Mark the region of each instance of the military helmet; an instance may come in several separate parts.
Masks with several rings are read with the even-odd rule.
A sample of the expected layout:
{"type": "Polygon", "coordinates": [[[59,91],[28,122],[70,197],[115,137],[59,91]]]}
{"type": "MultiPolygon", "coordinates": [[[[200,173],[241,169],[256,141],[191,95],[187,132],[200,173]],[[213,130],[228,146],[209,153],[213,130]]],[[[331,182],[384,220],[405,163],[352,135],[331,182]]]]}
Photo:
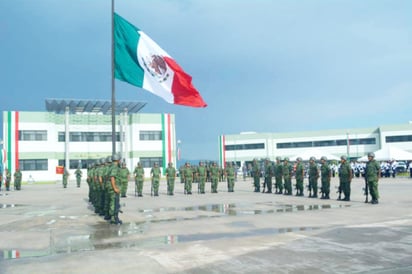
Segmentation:
{"type": "Polygon", "coordinates": [[[310,161],[316,161],[316,158],[313,156],[311,156],[310,159],[310,161]]]}
{"type": "Polygon", "coordinates": [[[347,157],[343,155],[339,158],[341,158],[341,160],[345,160],[346,162],[347,158],[347,157]]]}
{"type": "Polygon", "coordinates": [[[121,158],[119,154],[116,154],[112,155],[112,161],[119,161],[121,158]]]}
{"type": "Polygon", "coordinates": [[[106,160],[105,158],[101,158],[99,162],[100,166],[101,165],[105,164],[106,160]]]}
{"type": "Polygon", "coordinates": [[[279,161],[282,159],[280,158],[282,157],[278,156],[277,155],[276,160],[280,160],[279,161]]]}
{"type": "Polygon", "coordinates": [[[327,161],[327,157],[326,156],[322,156],[321,159],[322,160],[323,160],[327,161]]]}
{"type": "Polygon", "coordinates": [[[369,152],[371,153],[368,153],[368,157],[375,157],[375,154],[373,152],[369,152]]]}
{"type": "Polygon", "coordinates": [[[297,157],[296,161],[302,161],[302,158],[301,157],[297,157]]]}
{"type": "Polygon", "coordinates": [[[107,156],[106,159],[106,163],[112,163],[112,157],[111,156],[107,156]]]}
{"type": "Polygon", "coordinates": [[[285,157],[284,160],[285,161],[289,161],[289,157],[285,157]]]}

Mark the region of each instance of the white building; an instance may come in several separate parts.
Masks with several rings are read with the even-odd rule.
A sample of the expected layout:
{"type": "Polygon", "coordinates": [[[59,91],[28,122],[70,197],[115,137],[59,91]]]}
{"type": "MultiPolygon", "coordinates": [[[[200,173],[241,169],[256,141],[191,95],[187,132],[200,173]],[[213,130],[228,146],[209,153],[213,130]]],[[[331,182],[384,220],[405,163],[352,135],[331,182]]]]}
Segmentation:
{"type": "MultiPolygon", "coordinates": [[[[380,126],[376,128],[363,128],[301,132],[283,133],[262,133],[248,132],[232,135],[223,135],[219,137],[220,161],[220,165],[226,162],[236,162],[238,166],[242,166],[246,162],[250,162],[255,158],[260,159],[267,158],[274,160],[279,155],[282,159],[289,156],[293,162],[295,157],[301,155],[306,151],[310,150],[338,157],[344,155],[351,159],[355,159],[363,156],[370,152],[374,152],[387,146],[395,146],[405,151],[412,152],[412,124],[407,124],[380,126]]],[[[412,159],[395,159],[398,160],[412,160],[412,159]]]]}
{"type": "MultiPolygon", "coordinates": [[[[85,177],[87,165],[98,159],[112,155],[112,134],[111,101],[64,100],[51,99],[46,101],[46,112],[3,111],[3,165],[13,173],[18,168],[22,169],[23,181],[50,181],[61,180],[61,175],[56,174],[56,166],[69,166],[69,172],[74,180],[74,170],[80,165],[85,177]]],[[[115,144],[116,152],[121,154],[131,173],[139,160],[145,168],[146,176],[149,176],[150,169],[156,161],[164,169],[170,161],[176,165],[176,150],[175,119],[174,114],[152,114],[138,113],[145,105],[145,103],[128,102],[117,102],[115,113],[116,140],[115,144]]]]}

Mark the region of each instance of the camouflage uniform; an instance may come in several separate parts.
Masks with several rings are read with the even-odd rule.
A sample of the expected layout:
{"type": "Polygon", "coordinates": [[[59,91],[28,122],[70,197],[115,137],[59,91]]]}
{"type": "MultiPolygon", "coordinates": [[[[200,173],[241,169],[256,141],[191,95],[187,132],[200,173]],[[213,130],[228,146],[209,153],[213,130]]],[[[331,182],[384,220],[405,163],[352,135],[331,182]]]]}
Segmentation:
{"type": "Polygon", "coordinates": [[[352,169],[349,163],[347,163],[346,158],[347,157],[343,156],[341,158],[341,165],[339,171],[339,175],[341,191],[344,193],[344,201],[350,201],[351,186],[350,185],[352,178],[352,169]]]}
{"type": "Polygon", "coordinates": [[[82,172],[80,169],[81,168],[77,168],[75,172],[76,177],[77,187],[80,187],[81,182],[82,172]]]}
{"type": "Polygon", "coordinates": [[[260,192],[260,173],[261,173],[259,165],[256,159],[254,159],[253,162],[252,167],[252,171],[254,182],[254,192],[260,192]]]}
{"type": "Polygon", "coordinates": [[[228,192],[234,192],[235,176],[235,169],[232,164],[233,163],[229,163],[225,170],[225,172],[227,179],[228,192]]]}
{"type": "Polygon", "coordinates": [[[281,162],[281,158],[280,157],[276,157],[276,162],[274,165],[274,172],[275,180],[276,194],[282,194],[283,192],[283,185],[282,181],[283,171],[283,166],[281,162]]]}
{"type": "Polygon", "coordinates": [[[140,162],[139,162],[134,171],[135,181],[135,187],[138,197],[142,197],[143,196],[142,194],[144,178],[144,170],[140,162]]]}
{"type": "Polygon", "coordinates": [[[378,202],[379,197],[378,186],[378,182],[380,174],[380,167],[378,163],[374,160],[374,154],[370,154],[373,155],[373,156],[368,156],[369,160],[366,166],[366,178],[370,194],[372,198],[371,204],[377,204],[378,202]]]}
{"type": "Polygon", "coordinates": [[[17,190],[21,190],[21,186],[22,174],[20,170],[21,169],[17,169],[14,174],[14,188],[17,190]]]}
{"type": "Polygon", "coordinates": [[[160,178],[161,172],[160,168],[159,168],[157,163],[155,163],[153,168],[151,169],[150,174],[152,178],[152,189],[151,193],[155,196],[159,196],[158,192],[159,188],[160,178]]]}
{"type": "Polygon", "coordinates": [[[172,163],[169,163],[165,173],[166,174],[167,186],[167,195],[174,195],[174,187],[176,175],[176,169],[174,168],[172,163]]]}
{"type": "Polygon", "coordinates": [[[292,186],[291,179],[292,167],[290,163],[289,162],[289,158],[285,158],[284,160],[282,172],[284,181],[285,193],[283,194],[288,195],[292,195],[292,186]]]}
{"type": "Polygon", "coordinates": [[[197,171],[197,175],[199,180],[198,183],[198,189],[201,194],[204,194],[205,192],[205,185],[207,174],[207,170],[203,163],[204,162],[200,162],[197,171]]]}
{"type": "Polygon", "coordinates": [[[299,156],[297,159],[296,172],[296,176],[295,174],[296,180],[296,196],[304,196],[304,166],[302,162],[301,162],[302,160],[299,156]]]}
{"type": "Polygon", "coordinates": [[[219,169],[216,164],[215,161],[210,169],[211,177],[211,193],[217,193],[218,184],[219,176],[219,169]]]}
{"type": "Polygon", "coordinates": [[[130,173],[130,172],[126,166],[126,164],[124,163],[122,163],[122,167],[120,172],[121,180],[121,197],[126,197],[127,190],[128,188],[128,184],[130,173]]]}
{"type": "Polygon", "coordinates": [[[331,170],[329,166],[326,161],[327,160],[326,157],[323,156],[321,159],[321,163],[322,163],[320,170],[321,170],[321,190],[322,194],[321,199],[330,199],[330,186],[331,174],[331,170]]]}
{"type": "Polygon", "coordinates": [[[317,195],[318,189],[318,185],[319,171],[317,165],[315,161],[316,160],[313,156],[312,158],[311,156],[309,166],[309,172],[308,170],[309,176],[309,191],[313,190],[312,191],[312,192],[309,196],[309,197],[316,198],[319,196],[317,195]]]}

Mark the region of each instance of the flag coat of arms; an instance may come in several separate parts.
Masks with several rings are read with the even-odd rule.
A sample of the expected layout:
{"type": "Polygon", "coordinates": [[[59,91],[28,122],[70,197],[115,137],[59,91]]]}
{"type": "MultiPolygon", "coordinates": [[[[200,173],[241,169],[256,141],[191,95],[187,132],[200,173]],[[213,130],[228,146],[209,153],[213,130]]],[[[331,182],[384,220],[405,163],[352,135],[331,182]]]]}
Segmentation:
{"type": "Polygon", "coordinates": [[[115,78],[144,89],[162,98],[169,103],[194,107],[207,107],[201,96],[192,83],[192,77],[188,74],[176,63],[172,57],[143,32],[120,16],[114,13],[114,48],[115,70],[115,78]]]}

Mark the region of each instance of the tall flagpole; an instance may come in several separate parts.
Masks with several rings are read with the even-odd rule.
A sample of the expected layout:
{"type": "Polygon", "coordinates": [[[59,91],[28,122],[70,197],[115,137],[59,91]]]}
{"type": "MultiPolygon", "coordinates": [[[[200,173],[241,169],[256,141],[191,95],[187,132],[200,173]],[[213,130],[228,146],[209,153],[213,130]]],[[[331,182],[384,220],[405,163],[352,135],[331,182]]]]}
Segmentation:
{"type": "Polygon", "coordinates": [[[116,133],[115,112],[115,108],[116,104],[115,99],[115,80],[114,73],[115,69],[114,52],[114,0],[112,0],[111,3],[111,93],[112,123],[112,154],[113,156],[116,152],[116,133]]]}

